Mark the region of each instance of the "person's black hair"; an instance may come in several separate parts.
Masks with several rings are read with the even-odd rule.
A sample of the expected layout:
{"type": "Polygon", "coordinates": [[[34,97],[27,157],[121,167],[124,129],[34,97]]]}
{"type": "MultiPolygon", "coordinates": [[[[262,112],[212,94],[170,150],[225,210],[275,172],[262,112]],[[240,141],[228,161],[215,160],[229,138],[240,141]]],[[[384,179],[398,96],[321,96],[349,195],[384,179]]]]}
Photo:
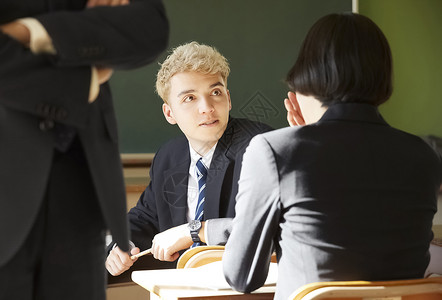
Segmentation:
{"type": "Polygon", "coordinates": [[[297,60],[287,75],[287,82],[291,90],[307,96],[314,96],[326,106],[339,102],[360,102],[378,105],[388,100],[392,93],[392,57],[390,47],[386,38],[378,26],[370,19],[362,15],[351,13],[341,13],[328,15],[318,20],[309,31],[300,50],[297,60]]]}

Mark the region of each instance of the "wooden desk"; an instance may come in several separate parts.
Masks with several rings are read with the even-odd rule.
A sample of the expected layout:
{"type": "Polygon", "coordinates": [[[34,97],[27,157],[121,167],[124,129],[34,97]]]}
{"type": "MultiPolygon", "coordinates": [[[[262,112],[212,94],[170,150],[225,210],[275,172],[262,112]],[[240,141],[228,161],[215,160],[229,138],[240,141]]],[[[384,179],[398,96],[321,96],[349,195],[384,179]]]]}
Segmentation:
{"type": "Polygon", "coordinates": [[[216,275],[214,271],[207,272],[205,269],[201,271],[205,266],[199,268],[187,269],[158,270],[136,271],[132,272],[132,280],[150,292],[150,299],[175,300],[195,300],[199,299],[212,300],[226,300],[230,299],[247,300],[262,300],[273,299],[276,288],[276,285],[266,286],[262,287],[250,294],[243,294],[232,290],[227,284],[224,279],[221,268],[216,267],[216,275]],[[209,286],[212,284],[197,286],[192,286],[196,281],[200,283],[206,279],[209,278],[208,282],[214,282],[214,286],[219,286],[223,289],[212,289],[204,286],[209,286]]]}
{"type": "Polygon", "coordinates": [[[181,288],[169,286],[153,286],[148,287],[139,283],[137,283],[150,292],[150,300],[156,300],[160,299],[165,300],[229,300],[233,299],[244,300],[272,300],[274,297],[275,287],[263,287],[250,294],[244,294],[236,292],[232,290],[217,290],[190,288],[181,288]]]}
{"type": "MultiPolygon", "coordinates": [[[[171,274],[181,270],[171,269],[169,270],[158,270],[136,271],[132,272],[132,280],[150,292],[150,299],[177,300],[194,300],[198,299],[213,300],[219,300],[236,299],[240,300],[259,299],[273,299],[276,286],[265,286],[257,290],[251,294],[244,294],[236,292],[230,289],[215,290],[207,288],[195,287],[173,286],[173,279],[170,280],[171,284],[164,284],[157,279],[168,275],[167,273],[157,273],[160,272],[173,272],[171,274]]],[[[434,225],[433,229],[435,237],[435,242],[442,242],[442,225],[434,225]]],[[[170,276],[171,279],[174,276],[170,276]]]]}

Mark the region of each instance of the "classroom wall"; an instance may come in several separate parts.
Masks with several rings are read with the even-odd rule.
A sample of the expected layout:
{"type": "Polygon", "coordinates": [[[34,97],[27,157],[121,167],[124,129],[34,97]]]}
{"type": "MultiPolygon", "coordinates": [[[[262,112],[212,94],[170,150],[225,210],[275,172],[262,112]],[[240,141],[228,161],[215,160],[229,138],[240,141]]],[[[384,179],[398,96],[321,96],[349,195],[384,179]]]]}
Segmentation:
{"type": "MultiPolygon", "coordinates": [[[[393,126],[420,136],[433,135],[442,137],[442,98],[441,94],[442,74],[442,0],[358,0],[359,13],[370,17],[382,30],[389,41],[392,50],[394,67],[394,91],[391,99],[380,107],[381,112],[386,120],[393,126]]],[[[437,225],[442,225],[442,194],[439,194],[438,205],[438,211],[435,216],[433,223],[437,225]]]]}
{"type": "Polygon", "coordinates": [[[438,210],[435,216],[434,217],[433,224],[436,225],[442,225],[442,193],[439,194],[438,203],[438,210]]]}
{"type": "Polygon", "coordinates": [[[411,133],[419,135],[434,135],[442,137],[442,98],[441,94],[442,74],[442,0],[359,0],[359,12],[371,18],[383,31],[391,45],[394,63],[394,91],[391,99],[380,108],[382,114],[391,125],[411,133]]]}

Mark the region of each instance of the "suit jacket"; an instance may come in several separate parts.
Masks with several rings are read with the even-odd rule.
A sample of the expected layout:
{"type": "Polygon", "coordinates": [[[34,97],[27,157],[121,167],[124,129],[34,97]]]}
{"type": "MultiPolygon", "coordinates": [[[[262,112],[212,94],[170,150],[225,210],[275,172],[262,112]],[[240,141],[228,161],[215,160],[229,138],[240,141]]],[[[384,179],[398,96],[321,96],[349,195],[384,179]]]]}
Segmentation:
{"type": "Polygon", "coordinates": [[[265,280],[272,251],[276,248],[278,263],[278,277],[276,299],[286,299],[296,288],[311,282],[335,280],[385,280],[415,278],[422,277],[429,261],[428,249],[433,236],[431,228],[433,217],[437,209],[437,196],[442,176],[442,162],[435,152],[420,138],[390,127],[381,117],[376,107],[366,104],[349,103],[332,105],[318,122],[307,126],[281,129],[254,137],[245,153],[237,198],[236,215],[223,259],[224,272],[229,283],[238,290],[249,292],[261,286],[265,280]]]}
{"type": "Polygon", "coordinates": [[[128,230],[126,216],[125,190],[117,141],[117,127],[108,83],[101,85],[99,97],[91,104],[87,103],[91,79],[91,65],[111,67],[115,69],[130,68],[143,65],[153,60],[166,47],[168,35],[168,25],[163,6],[160,0],[133,0],[129,5],[114,7],[100,7],[85,9],[86,0],[1,0],[0,5],[0,23],[5,23],[21,17],[35,17],[47,30],[57,51],[57,55],[35,55],[16,41],[0,32],[0,193],[0,242],[0,266],[10,259],[26,238],[43,200],[54,150],[54,124],[60,123],[74,127],[83,146],[102,212],[108,226],[123,249],[128,249],[128,230]]]}
{"type": "MultiPolygon", "coordinates": [[[[150,248],[152,239],[154,235],[170,228],[187,223],[186,214],[188,209],[187,200],[188,179],[190,160],[189,143],[185,137],[181,136],[170,141],[162,146],[156,154],[150,170],[151,182],[141,196],[136,206],[129,211],[129,222],[133,241],[138,248],[145,249],[150,248]]],[[[206,198],[204,208],[204,220],[234,216],[234,205],[243,154],[252,137],[258,134],[272,129],[267,125],[243,119],[237,119],[231,118],[224,133],[218,142],[208,172],[206,187],[206,198]]]]}

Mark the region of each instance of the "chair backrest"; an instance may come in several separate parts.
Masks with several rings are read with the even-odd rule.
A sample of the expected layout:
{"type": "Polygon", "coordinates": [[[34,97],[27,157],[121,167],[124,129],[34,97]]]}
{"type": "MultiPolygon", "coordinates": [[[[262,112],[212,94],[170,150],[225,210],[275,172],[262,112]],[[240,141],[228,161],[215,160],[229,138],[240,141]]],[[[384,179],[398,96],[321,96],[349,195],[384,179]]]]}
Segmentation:
{"type": "Polygon", "coordinates": [[[367,300],[442,300],[442,277],[430,277],[430,278],[411,280],[381,281],[350,281],[320,282],[305,285],[294,292],[289,298],[291,300],[344,300],[356,300],[360,299],[367,300]]]}
{"type": "Polygon", "coordinates": [[[177,269],[189,268],[193,268],[197,267],[213,262],[221,260],[224,252],[224,246],[199,246],[197,247],[191,248],[185,251],[180,257],[177,263],[177,269]]]}
{"type": "MultiPolygon", "coordinates": [[[[177,269],[189,268],[193,268],[197,267],[213,262],[222,260],[223,255],[225,247],[223,246],[200,246],[192,248],[185,251],[180,257],[177,263],[177,269]]],[[[271,258],[271,262],[277,263],[276,255],[277,254],[273,253],[271,258]]]]}

